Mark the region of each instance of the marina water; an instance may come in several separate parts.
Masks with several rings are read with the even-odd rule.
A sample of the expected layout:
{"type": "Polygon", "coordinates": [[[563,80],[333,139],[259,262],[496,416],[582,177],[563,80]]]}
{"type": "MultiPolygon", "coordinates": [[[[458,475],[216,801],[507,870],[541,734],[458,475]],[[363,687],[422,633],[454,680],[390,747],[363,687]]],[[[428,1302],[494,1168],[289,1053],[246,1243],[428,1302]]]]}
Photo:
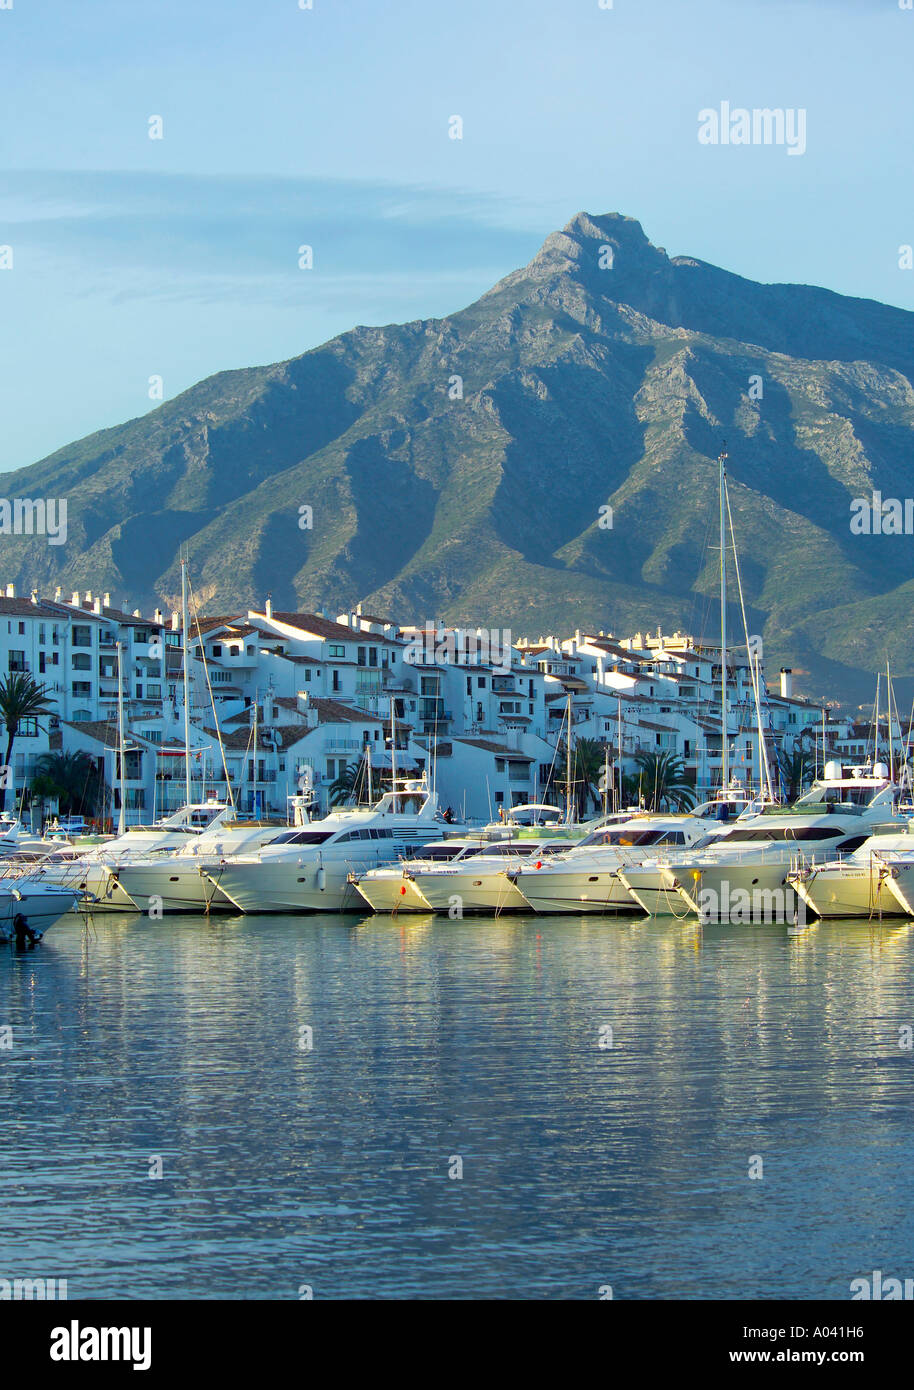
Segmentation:
{"type": "Polygon", "coordinates": [[[72,1298],[583,1298],[849,1298],[850,1282],[875,1270],[911,1276],[914,1058],[903,1032],[914,1023],[914,927],[909,921],[814,923],[793,935],[786,926],[719,926],[638,918],[175,918],[153,923],[135,916],[59,925],[35,952],[0,956],[0,1024],[12,1028],[12,1046],[0,1053],[0,1276],[65,1279],[72,1298]]]}

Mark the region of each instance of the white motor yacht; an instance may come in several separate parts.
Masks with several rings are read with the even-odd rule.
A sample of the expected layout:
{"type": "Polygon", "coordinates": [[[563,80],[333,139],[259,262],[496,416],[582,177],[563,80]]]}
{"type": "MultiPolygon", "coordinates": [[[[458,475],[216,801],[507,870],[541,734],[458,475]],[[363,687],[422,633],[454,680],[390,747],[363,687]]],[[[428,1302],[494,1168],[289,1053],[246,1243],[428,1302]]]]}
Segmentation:
{"type": "Polygon", "coordinates": [[[599,913],[619,911],[632,912],[632,901],[629,892],[618,880],[617,871],[623,864],[639,862],[644,855],[662,846],[685,848],[707,839],[708,824],[704,819],[680,815],[642,815],[626,823],[596,830],[568,850],[550,855],[548,859],[526,863],[512,874],[514,885],[533,910],[540,913],[599,913]]]}
{"type": "Polygon", "coordinates": [[[909,822],[905,832],[873,833],[857,849],[826,862],[807,864],[786,874],[789,884],[813,913],[822,918],[901,916],[909,912],[902,898],[892,891],[893,879],[900,879],[914,867],[914,825],[909,822]]]}
{"type": "Polygon", "coordinates": [[[14,920],[17,914],[22,914],[30,930],[40,936],[72,910],[77,901],[78,894],[75,890],[48,884],[25,871],[18,873],[14,870],[8,870],[0,880],[0,935],[9,940],[14,934],[14,920]]]}
{"type": "Polygon", "coordinates": [[[492,841],[478,837],[472,838],[458,838],[435,841],[421,847],[413,857],[397,864],[370,869],[364,874],[351,876],[351,881],[367,904],[375,913],[410,912],[429,913],[432,909],[417,887],[414,876],[417,870],[444,864],[462,863],[469,857],[491,852],[492,841]]]}
{"type": "Polygon", "coordinates": [[[133,859],[147,857],[153,852],[179,850],[233,816],[232,808],[225,803],[208,801],[186,805],[172,815],[150,825],[129,826],[125,833],[98,846],[78,852],[71,848],[56,848],[34,868],[44,881],[75,889],[90,911],[135,911],[135,904],[109,871],[133,859]]]}
{"type": "Polygon", "coordinates": [[[568,840],[544,837],[538,840],[514,840],[489,846],[481,853],[449,863],[412,869],[410,876],[417,892],[434,912],[462,916],[468,913],[488,913],[497,915],[503,912],[529,911],[529,904],[511,878],[524,864],[546,862],[548,855],[570,848],[568,840]]]}
{"type": "Polygon", "coordinates": [[[815,781],[810,791],[789,808],[771,807],[744,819],[697,854],[678,855],[652,866],[660,878],[653,880],[655,898],[647,896],[651,884],[624,869],[624,879],[642,907],[656,909],[663,889],[668,902],[705,920],[791,920],[797,910],[796,894],[788,880],[789,872],[858,849],[874,832],[876,825],[902,832],[908,823],[894,812],[898,793],[883,763],[870,768],[847,768],[830,761],[821,780],[815,781]]]}
{"type": "Polygon", "coordinates": [[[226,822],[218,824],[176,850],[169,847],[160,848],[147,856],[127,859],[108,867],[109,885],[106,896],[124,892],[139,911],[155,916],[162,913],[226,911],[235,912],[237,908],[226,895],[200,872],[205,869],[217,870],[227,857],[250,853],[286,834],[288,828],[277,822],[226,822]]]}
{"type": "Polygon", "coordinates": [[[247,913],[292,913],[364,911],[364,901],[351,878],[408,855],[432,839],[443,838],[451,828],[439,815],[437,798],[424,779],[400,783],[394,791],[386,792],[372,808],[338,810],[304,828],[286,831],[254,854],[237,855],[200,872],[241,911],[247,913]]]}

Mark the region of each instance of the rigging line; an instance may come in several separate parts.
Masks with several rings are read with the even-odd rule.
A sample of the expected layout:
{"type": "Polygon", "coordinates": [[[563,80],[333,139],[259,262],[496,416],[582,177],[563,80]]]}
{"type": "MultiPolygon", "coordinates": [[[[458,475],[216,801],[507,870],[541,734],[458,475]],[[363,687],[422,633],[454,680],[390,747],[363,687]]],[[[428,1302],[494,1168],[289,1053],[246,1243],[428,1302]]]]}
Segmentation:
{"type": "Polygon", "coordinates": [[[773,801],[773,794],[764,737],[761,728],[761,712],[758,688],[758,677],[757,666],[752,659],[742,585],[728,488],[725,483],[725,495],[732,547],[735,573],[749,661],[756,709],[756,721],[759,726],[760,744],[764,765],[763,769],[769,795],[773,801]]]}
{"type": "MultiPolygon", "coordinates": [[[[194,613],[198,634],[200,638],[200,650],[214,721],[217,731],[217,739],[220,751],[222,764],[226,782],[229,800],[233,815],[237,815],[237,810],[227,766],[223,741],[216,712],[214,699],[205,652],[205,643],[200,628],[200,620],[198,608],[189,574],[187,573],[187,584],[194,613]]],[[[185,637],[185,649],[188,655],[185,659],[189,660],[189,648],[185,637]]],[[[185,751],[185,758],[189,760],[190,752],[189,746],[185,751]]],[[[163,668],[165,660],[165,655],[163,650],[163,668]]],[[[256,765],[254,770],[256,779],[256,765]]]]}

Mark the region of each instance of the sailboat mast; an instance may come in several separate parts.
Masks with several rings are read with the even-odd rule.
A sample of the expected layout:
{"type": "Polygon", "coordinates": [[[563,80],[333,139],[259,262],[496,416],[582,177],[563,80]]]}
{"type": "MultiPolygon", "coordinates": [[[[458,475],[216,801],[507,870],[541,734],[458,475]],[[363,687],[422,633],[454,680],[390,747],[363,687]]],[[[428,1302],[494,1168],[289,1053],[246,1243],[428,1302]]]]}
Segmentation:
{"type": "Polygon", "coordinates": [[[888,741],[889,763],[889,781],[893,780],[893,759],[894,755],[892,725],[892,690],[890,674],[890,663],[887,657],[887,689],[888,711],[888,741]]]}
{"type": "Polygon", "coordinates": [[[881,673],[877,673],[877,682],[874,715],[874,749],[873,762],[874,768],[878,758],[879,718],[879,701],[881,673]]]}
{"type": "Polygon", "coordinates": [[[118,736],[119,758],[120,805],[118,823],[118,835],[124,835],[126,827],[125,802],[125,764],[124,731],[123,681],[122,658],[122,642],[116,642],[118,679],[118,736]]]}
{"type": "Polygon", "coordinates": [[[724,792],[729,784],[729,763],[727,701],[727,623],[726,610],[727,594],[725,512],[725,495],[726,481],[725,462],[728,455],[724,449],[719,456],[720,534],[721,575],[720,593],[721,613],[721,698],[722,702],[721,719],[722,754],[721,777],[721,787],[724,792]]]}
{"type": "Polygon", "coordinates": [[[617,709],[617,736],[618,750],[617,754],[618,770],[618,804],[614,806],[614,809],[622,811],[622,770],[623,748],[623,726],[622,721],[621,698],[619,698],[617,709]]]}
{"type": "Polygon", "coordinates": [[[572,819],[571,751],[572,700],[571,694],[569,691],[567,705],[567,726],[566,749],[566,820],[570,823],[572,819]]]}
{"type": "Polygon", "coordinates": [[[191,802],[190,725],[189,700],[189,664],[188,619],[186,584],[186,559],[182,558],[181,565],[182,626],[183,638],[183,676],[184,710],[185,768],[185,803],[188,807],[191,802]]]}

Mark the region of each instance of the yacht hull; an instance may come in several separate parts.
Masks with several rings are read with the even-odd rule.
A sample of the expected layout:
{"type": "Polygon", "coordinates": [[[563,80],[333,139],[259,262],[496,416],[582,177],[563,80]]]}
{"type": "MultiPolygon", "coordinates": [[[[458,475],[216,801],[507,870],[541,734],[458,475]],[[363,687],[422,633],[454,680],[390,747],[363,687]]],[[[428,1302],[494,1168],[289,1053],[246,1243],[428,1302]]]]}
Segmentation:
{"type": "Polygon", "coordinates": [[[399,871],[381,871],[376,875],[363,875],[355,881],[354,885],[361,897],[372,911],[381,914],[403,912],[430,913],[430,906],[411,877],[399,871]]]}
{"type": "Polygon", "coordinates": [[[676,874],[680,899],[703,921],[793,922],[798,912],[805,911],[787,878],[791,865],[786,861],[767,864],[757,862],[683,865],[676,874]]]}
{"type": "Polygon", "coordinates": [[[791,875],[791,884],[807,906],[818,916],[824,918],[868,918],[881,915],[903,915],[906,910],[892,894],[880,865],[869,866],[814,869],[802,875],[791,875]]]}
{"type": "MultiPolygon", "coordinates": [[[[365,900],[349,877],[350,873],[358,876],[359,870],[350,863],[325,863],[321,868],[314,862],[302,864],[254,861],[249,863],[236,862],[201,871],[211,886],[221,891],[236,909],[247,914],[336,912],[360,914],[365,912],[365,900]]],[[[376,865],[364,865],[365,870],[376,865]]]]}
{"type": "Polygon", "coordinates": [[[650,916],[659,917],[682,917],[691,913],[679,894],[675,868],[671,866],[653,866],[648,868],[623,868],[618,871],[620,882],[627,888],[634,903],[650,916]]]}
{"type": "Polygon", "coordinates": [[[914,865],[906,866],[893,865],[884,881],[889,893],[905,915],[914,916],[914,865]]]}
{"type": "Polygon", "coordinates": [[[416,873],[416,887],[433,912],[457,916],[469,913],[499,914],[503,912],[529,912],[530,908],[525,898],[519,891],[504,870],[458,872],[416,873]]]}
{"type": "Polygon", "coordinates": [[[18,914],[22,914],[31,930],[43,934],[51,927],[70,914],[77,901],[77,892],[63,888],[34,886],[23,884],[6,887],[0,894],[0,933],[9,937],[13,931],[13,919],[18,914]]]}
{"type": "MultiPolygon", "coordinates": [[[[201,866],[199,862],[190,865],[157,865],[153,866],[123,865],[117,871],[119,885],[139,911],[145,914],[172,913],[202,913],[210,911],[237,912],[235,905],[212,881],[201,874],[201,866]]],[[[213,865],[214,872],[219,866],[213,865]]]]}
{"type": "Polygon", "coordinates": [[[516,879],[516,886],[534,912],[545,914],[566,914],[632,912],[634,907],[630,892],[619,879],[616,869],[587,871],[542,870],[529,869],[519,874],[516,879]]]}

